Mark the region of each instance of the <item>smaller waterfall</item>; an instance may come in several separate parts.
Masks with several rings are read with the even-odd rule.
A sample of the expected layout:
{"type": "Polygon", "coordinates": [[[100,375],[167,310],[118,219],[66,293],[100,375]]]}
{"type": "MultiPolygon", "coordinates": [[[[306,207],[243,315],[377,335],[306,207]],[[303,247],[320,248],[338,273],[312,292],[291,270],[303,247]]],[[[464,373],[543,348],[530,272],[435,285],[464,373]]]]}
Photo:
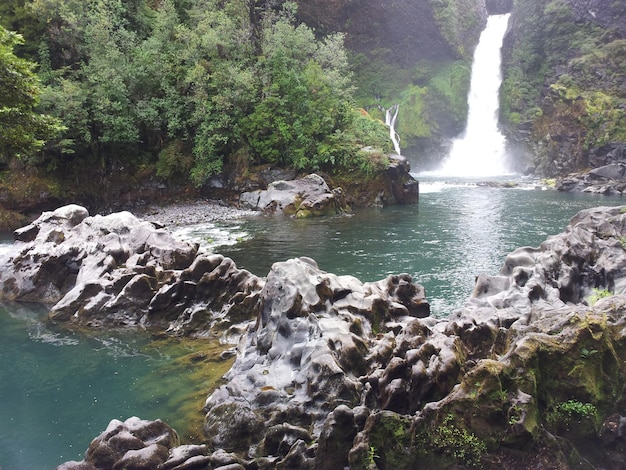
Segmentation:
{"type": "Polygon", "coordinates": [[[388,109],[385,109],[385,124],[389,127],[390,137],[394,147],[396,154],[400,155],[401,153],[399,141],[399,137],[395,129],[396,123],[397,118],[399,110],[399,104],[395,104],[388,109]]]}
{"type": "Polygon", "coordinates": [[[502,81],[501,68],[501,49],[510,14],[489,16],[486,28],[481,35],[475,52],[471,75],[470,92],[468,98],[469,110],[465,133],[460,137],[454,140],[450,154],[437,174],[448,176],[475,177],[504,175],[508,173],[505,163],[505,138],[498,128],[499,90],[502,81]]]}

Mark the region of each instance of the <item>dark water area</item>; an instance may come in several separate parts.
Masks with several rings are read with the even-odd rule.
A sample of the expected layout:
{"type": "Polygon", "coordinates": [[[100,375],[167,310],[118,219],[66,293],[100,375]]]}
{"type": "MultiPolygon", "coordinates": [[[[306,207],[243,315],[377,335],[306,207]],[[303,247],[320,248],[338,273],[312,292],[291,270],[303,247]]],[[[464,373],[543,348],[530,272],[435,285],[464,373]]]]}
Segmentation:
{"type": "MultiPolygon", "coordinates": [[[[519,246],[537,246],[548,237],[563,231],[571,218],[581,209],[603,205],[620,205],[626,203],[624,198],[528,189],[508,189],[462,184],[446,184],[434,181],[421,183],[420,203],[416,205],[356,210],[353,215],[303,220],[281,217],[257,217],[224,223],[192,227],[185,233],[217,251],[233,258],[238,265],[262,276],[267,275],[273,263],[300,256],[316,259],[321,269],[338,274],[355,276],[363,281],[378,281],[390,274],[409,273],[424,287],[434,315],[446,316],[462,305],[472,291],[475,276],[482,272],[496,274],[507,254],[519,246]]],[[[46,309],[20,304],[2,304],[0,308],[0,469],[5,470],[27,470],[50,469],[65,461],[82,459],[89,442],[103,431],[111,419],[124,420],[132,416],[148,419],[162,418],[184,435],[190,412],[195,416],[197,430],[202,425],[201,407],[211,384],[226,370],[218,370],[213,378],[202,376],[182,358],[204,347],[153,340],[148,333],[103,332],[96,334],[69,330],[45,322],[46,309]]]]}

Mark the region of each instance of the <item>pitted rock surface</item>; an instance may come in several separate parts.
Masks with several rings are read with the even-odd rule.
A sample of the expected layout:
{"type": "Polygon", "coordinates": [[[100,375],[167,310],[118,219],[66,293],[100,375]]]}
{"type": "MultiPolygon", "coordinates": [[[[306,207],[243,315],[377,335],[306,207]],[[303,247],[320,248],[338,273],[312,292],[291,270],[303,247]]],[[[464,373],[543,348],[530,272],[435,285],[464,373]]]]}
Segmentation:
{"type": "MultiPolygon", "coordinates": [[[[595,386],[599,369],[609,390],[620,390],[626,380],[620,364],[626,357],[626,296],[624,280],[626,273],[626,215],[620,207],[580,211],[563,234],[549,238],[539,248],[521,248],[508,255],[499,274],[478,276],[475,291],[464,307],[445,320],[429,317],[422,291],[406,274],[374,283],[362,283],[354,278],[322,273],[311,259],[299,259],[273,265],[261,294],[257,322],[241,340],[237,361],[226,377],[227,383],[208,397],[206,435],[209,444],[259,459],[270,459],[269,468],[285,468],[287,457],[300,459],[299,468],[331,468],[333,464],[366,469],[373,448],[379,458],[401,463],[398,468],[412,468],[426,458],[434,458],[434,467],[450,461],[444,438],[436,438],[438,431],[500,442],[492,453],[492,459],[507,459],[506,446],[527,446],[546,440],[546,431],[559,433],[548,417],[559,404],[573,399],[615,409],[615,398],[609,398],[595,386]],[[306,446],[294,435],[287,440],[293,447],[271,456],[255,435],[265,435],[285,423],[310,432],[315,445],[306,446]],[[349,449],[332,441],[333,436],[355,436],[349,449]],[[594,289],[606,290],[612,296],[591,305],[594,289]],[[236,429],[247,429],[244,440],[231,433],[236,429]],[[378,429],[390,429],[387,438],[378,429]],[[593,359],[579,359],[586,354],[593,354],[593,359]]],[[[565,465],[565,455],[556,444],[525,458],[530,469],[541,461],[554,468],[565,465]]],[[[576,439],[590,439],[593,429],[581,425],[568,433],[576,439]]],[[[619,452],[604,448],[607,461],[619,461],[619,452]]]]}
{"type": "Polygon", "coordinates": [[[325,215],[334,215],[349,211],[345,198],[340,188],[331,190],[325,180],[317,174],[311,174],[304,177],[288,181],[276,181],[269,184],[267,189],[244,192],[239,199],[240,206],[247,209],[258,210],[263,212],[290,215],[300,218],[325,215]]]}
{"type": "MultiPolygon", "coordinates": [[[[199,257],[185,269],[173,273],[181,287],[163,287],[153,303],[165,310],[180,303],[192,315],[197,290],[204,280],[217,286],[242,286],[227,310],[243,319],[245,311],[254,316],[239,342],[236,361],[225,377],[226,383],[207,397],[205,432],[209,461],[236,468],[363,468],[371,468],[372,461],[381,468],[410,469],[422,466],[433,468],[570,468],[571,454],[604,468],[617,469],[623,464],[626,396],[626,232],[626,207],[581,210],[562,234],[550,238],[536,248],[519,248],[506,258],[498,275],[478,275],[474,293],[462,309],[445,319],[431,318],[423,289],[405,274],[370,283],[321,271],[313,260],[300,258],[274,264],[266,279],[254,280],[236,269],[230,260],[218,257],[199,257]],[[567,418],[564,406],[596,410],[591,414],[567,418]]],[[[221,304],[219,291],[206,290],[201,305],[221,304]]],[[[141,456],[163,457],[151,442],[141,456]]],[[[207,327],[211,322],[199,321],[194,331],[207,327]]],[[[51,240],[63,239],[55,232],[51,240]]]]}
{"type": "Polygon", "coordinates": [[[16,231],[14,248],[0,259],[0,300],[30,301],[51,304],[50,318],[60,321],[70,321],[91,326],[107,325],[118,326],[158,326],[179,333],[189,333],[193,330],[207,330],[209,326],[230,321],[235,318],[245,321],[249,319],[248,307],[256,303],[256,297],[262,286],[261,279],[244,270],[238,270],[230,258],[200,252],[197,244],[179,240],[157,224],[140,220],[127,211],[105,216],[90,216],[85,208],[73,204],[43,214],[30,225],[16,231]],[[233,295],[237,298],[235,311],[229,312],[233,295]]]}
{"type": "Polygon", "coordinates": [[[341,405],[356,406],[365,387],[360,378],[377,358],[369,352],[372,331],[390,322],[402,322],[414,317],[429,315],[429,309],[422,287],[413,283],[409,275],[393,276],[374,283],[363,283],[351,276],[338,276],[321,271],[312,259],[298,258],[273,265],[260,296],[260,305],[256,324],[250,327],[239,346],[240,355],[226,377],[228,384],[215,391],[207,401],[207,433],[215,444],[234,451],[246,451],[251,442],[247,439],[226,438],[219,429],[223,414],[240,424],[234,428],[256,430],[280,424],[287,414],[297,426],[312,426],[317,433],[328,413],[341,405]]]}

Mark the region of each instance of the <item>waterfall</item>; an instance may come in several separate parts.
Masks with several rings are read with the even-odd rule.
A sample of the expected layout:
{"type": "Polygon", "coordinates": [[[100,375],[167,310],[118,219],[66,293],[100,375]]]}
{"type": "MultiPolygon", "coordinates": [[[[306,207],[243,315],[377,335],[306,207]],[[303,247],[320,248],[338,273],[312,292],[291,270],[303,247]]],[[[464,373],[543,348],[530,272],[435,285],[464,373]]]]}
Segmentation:
{"type": "Polygon", "coordinates": [[[489,16],[486,28],[482,33],[474,54],[471,76],[470,91],[468,97],[468,117],[465,132],[453,142],[451,150],[442,167],[436,173],[447,176],[473,177],[482,176],[497,176],[511,173],[506,169],[505,158],[505,138],[498,128],[499,90],[502,81],[501,68],[501,49],[510,14],[489,16]]]}
{"type": "Polygon", "coordinates": [[[385,110],[385,124],[389,127],[390,137],[394,147],[396,154],[400,155],[401,153],[399,142],[399,137],[395,129],[396,121],[398,114],[400,105],[396,104],[385,110]]]}

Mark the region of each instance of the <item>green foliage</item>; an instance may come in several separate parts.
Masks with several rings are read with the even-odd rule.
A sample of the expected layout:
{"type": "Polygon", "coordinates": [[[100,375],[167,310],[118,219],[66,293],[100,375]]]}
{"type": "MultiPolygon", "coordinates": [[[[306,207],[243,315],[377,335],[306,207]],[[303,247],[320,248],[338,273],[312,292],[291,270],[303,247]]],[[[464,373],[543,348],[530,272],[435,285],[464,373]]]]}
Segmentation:
{"type": "Polygon", "coordinates": [[[481,28],[476,28],[482,21],[480,14],[480,10],[476,8],[476,4],[470,0],[428,0],[432,7],[434,16],[440,30],[444,38],[459,58],[468,57],[471,55],[471,51],[467,51],[464,46],[465,40],[468,34],[481,28]]]}
{"type": "Polygon", "coordinates": [[[592,306],[600,300],[609,297],[613,295],[608,289],[604,289],[594,288],[592,292],[586,299],[588,305],[592,306]]]}
{"type": "Polygon", "coordinates": [[[34,72],[35,63],[17,57],[14,53],[14,49],[17,45],[22,43],[22,37],[15,33],[10,32],[0,26],[0,162],[5,163],[14,158],[25,160],[33,160],[46,141],[53,138],[63,129],[59,121],[50,116],[38,113],[37,107],[41,88],[37,77],[34,72]]]}
{"type": "Polygon", "coordinates": [[[40,48],[41,74],[46,84],[41,101],[46,111],[62,119],[68,129],[52,150],[58,162],[70,164],[78,158],[98,163],[103,170],[118,160],[136,164],[147,155],[156,162],[159,176],[178,177],[183,171],[198,186],[228,165],[243,166],[255,163],[269,163],[310,170],[341,165],[369,166],[372,160],[363,156],[359,149],[372,145],[385,152],[390,142],[376,125],[354,114],[352,76],[340,33],[317,39],[311,29],[295,20],[295,4],[287,1],[279,9],[255,2],[204,0],[164,0],[159,2],[110,0],[32,0],[30,9],[46,28],[46,35],[40,48]]]}
{"type": "Polygon", "coordinates": [[[0,4],[0,26],[4,27],[6,30],[19,32],[24,38],[24,43],[16,46],[16,54],[20,57],[33,61],[37,60],[38,39],[43,34],[44,28],[33,16],[28,4],[25,0],[3,0],[0,4]]]}
{"type": "Polygon", "coordinates": [[[459,60],[436,67],[432,76],[429,80],[427,86],[428,93],[425,99],[428,107],[428,114],[431,120],[440,123],[446,123],[446,133],[452,135],[460,133],[463,129],[466,121],[468,109],[467,98],[469,90],[471,75],[471,68],[468,62],[459,60]]]}
{"type": "MultiPolygon", "coordinates": [[[[505,77],[501,89],[501,117],[513,128],[522,127],[534,129],[535,139],[547,139],[542,148],[546,162],[540,164],[549,167],[550,159],[558,159],[562,150],[561,133],[567,133],[569,143],[577,145],[571,159],[575,166],[571,170],[585,167],[587,162],[584,156],[592,149],[609,143],[626,139],[624,108],[626,104],[626,95],[624,91],[626,42],[618,38],[598,22],[581,20],[567,0],[552,0],[548,2],[531,0],[527,2],[516,2],[514,13],[516,20],[512,44],[504,58],[505,77]],[[579,135],[573,143],[572,135],[579,135]]],[[[614,4],[607,7],[617,22],[624,12],[614,4]]]]}
{"type": "Polygon", "coordinates": [[[519,123],[528,121],[533,119],[530,109],[537,104],[540,97],[542,86],[546,78],[547,68],[545,61],[545,54],[541,45],[544,32],[543,18],[543,3],[535,1],[516,2],[514,13],[522,24],[517,27],[525,32],[521,35],[515,34],[510,56],[506,55],[503,58],[503,67],[504,75],[501,87],[501,94],[500,113],[504,120],[510,123],[514,120],[519,123]]]}
{"type": "Polygon", "coordinates": [[[401,95],[402,91],[411,83],[411,71],[399,68],[397,64],[388,63],[388,58],[391,51],[387,49],[376,49],[371,51],[367,55],[360,53],[352,54],[350,58],[351,68],[354,74],[356,87],[355,98],[361,107],[368,108],[381,105],[389,108],[394,103],[394,99],[401,95]]]}
{"type": "Polygon", "coordinates": [[[186,148],[184,142],[178,140],[174,140],[167,144],[160,152],[157,163],[156,168],[158,176],[168,179],[178,178],[184,180],[190,173],[193,163],[192,157],[186,148]]]}
{"type": "Polygon", "coordinates": [[[425,137],[432,135],[435,123],[430,120],[427,111],[427,104],[426,104],[428,89],[421,87],[412,85],[407,88],[404,93],[400,104],[400,108],[402,113],[398,126],[398,132],[402,138],[425,137]]]}
{"type": "Polygon", "coordinates": [[[370,457],[381,468],[413,468],[413,457],[410,453],[412,440],[410,429],[411,421],[408,417],[391,412],[381,412],[376,418],[377,420],[376,425],[372,427],[369,433],[369,446],[370,451],[366,463],[370,463],[370,457]],[[374,456],[371,453],[371,449],[375,450],[374,456]]]}
{"type": "Polygon", "coordinates": [[[598,350],[594,349],[592,349],[590,350],[584,347],[581,350],[580,355],[581,359],[588,359],[592,357],[594,355],[598,353],[598,350]]]}
{"type": "Polygon", "coordinates": [[[376,450],[374,446],[370,446],[368,450],[367,461],[368,465],[371,466],[375,466],[376,464],[376,460],[380,457],[376,454],[376,450]]]}
{"type": "Polygon", "coordinates": [[[430,454],[430,459],[435,458],[442,458],[448,461],[453,461],[471,467],[481,467],[481,458],[487,451],[486,444],[472,433],[465,429],[458,426],[455,422],[454,415],[449,414],[444,417],[443,422],[439,426],[432,428],[418,436],[418,441],[423,442],[421,452],[426,455],[430,454]]]}
{"type": "Polygon", "coordinates": [[[552,427],[568,427],[575,423],[579,423],[589,418],[594,424],[598,417],[598,411],[595,405],[589,403],[585,403],[575,400],[567,400],[569,401],[557,403],[546,415],[546,423],[552,427]]]}
{"type": "Polygon", "coordinates": [[[371,146],[385,153],[392,150],[392,143],[389,138],[389,128],[379,119],[372,118],[371,115],[363,110],[353,110],[348,118],[347,125],[347,130],[352,139],[352,143],[354,147],[362,148],[366,146],[371,146]]]}

